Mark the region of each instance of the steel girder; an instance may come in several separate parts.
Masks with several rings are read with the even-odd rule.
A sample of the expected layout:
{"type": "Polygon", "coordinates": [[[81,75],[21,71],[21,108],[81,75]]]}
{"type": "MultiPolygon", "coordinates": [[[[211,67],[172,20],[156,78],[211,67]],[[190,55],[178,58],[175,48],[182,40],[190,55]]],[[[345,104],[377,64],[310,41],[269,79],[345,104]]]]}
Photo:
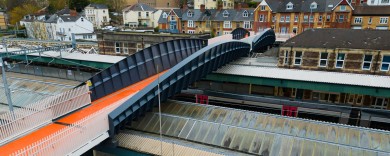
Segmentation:
{"type": "Polygon", "coordinates": [[[154,105],[158,104],[158,92],[160,91],[160,100],[164,101],[184,89],[188,87],[188,85],[200,79],[215,70],[231,61],[247,55],[251,50],[250,44],[240,41],[226,41],[218,43],[208,46],[196,52],[182,61],[165,73],[157,80],[153,82],[132,97],[112,112],[109,114],[110,136],[114,135],[120,128],[135,118],[152,109],[154,105]],[[160,82],[160,90],[157,87],[160,82]]]}
{"type": "Polygon", "coordinates": [[[262,34],[256,35],[252,42],[252,51],[257,51],[266,46],[274,44],[274,43],[276,39],[275,33],[274,33],[273,29],[270,29],[263,31],[262,34]]]}
{"type": "Polygon", "coordinates": [[[248,35],[247,37],[251,36],[250,35],[250,32],[247,30],[243,28],[237,28],[231,32],[232,36],[233,39],[238,40],[245,38],[246,35],[248,35]]]}
{"type": "Polygon", "coordinates": [[[88,80],[93,84],[90,88],[92,101],[98,99],[142,80],[154,75],[158,72],[156,68],[158,65],[159,71],[166,70],[171,68],[186,58],[207,45],[207,41],[200,39],[179,39],[177,40],[173,40],[160,43],[144,49],[126,58],[106,69],[95,75],[88,80]]]}

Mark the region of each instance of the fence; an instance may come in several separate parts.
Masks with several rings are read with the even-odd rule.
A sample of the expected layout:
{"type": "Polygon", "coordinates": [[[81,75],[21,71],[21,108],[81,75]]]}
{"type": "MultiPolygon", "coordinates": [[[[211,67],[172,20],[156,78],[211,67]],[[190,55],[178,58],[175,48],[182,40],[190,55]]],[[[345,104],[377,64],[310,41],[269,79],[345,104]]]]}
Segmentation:
{"type": "Polygon", "coordinates": [[[95,74],[93,73],[85,72],[72,70],[66,69],[61,69],[49,67],[45,67],[28,65],[28,66],[24,64],[14,64],[8,71],[19,73],[29,74],[34,75],[48,77],[60,78],[69,80],[73,80],[77,81],[84,82],[90,78],[95,74]]]}
{"type": "Polygon", "coordinates": [[[11,154],[12,156],[27,155],[46,155],[50,156],[55,155],[62,155],[71,154],[76,150],[81,148],[87,143],[101,135],[105,133],[109,130],[108,119],[108,113],[109,113],[120,105],[128,99],[126,98],[123,99],[84,118],[79,121],[64,128],[38,141],[11,154]]]}
{"type": "Polygon", "coordinates": [[[28,105],[24,107],[17,109],[13,112],[10,112],[0,115],[0,145],[9,141],[13,138],[30,131],[45,124],[50,123],[54,119],[64,115],[75,110],[84,106],[91,103],[90,95],[89,94],[89,90],[87,86],[81,86],[81,87],[62,93],[28,105]]]}

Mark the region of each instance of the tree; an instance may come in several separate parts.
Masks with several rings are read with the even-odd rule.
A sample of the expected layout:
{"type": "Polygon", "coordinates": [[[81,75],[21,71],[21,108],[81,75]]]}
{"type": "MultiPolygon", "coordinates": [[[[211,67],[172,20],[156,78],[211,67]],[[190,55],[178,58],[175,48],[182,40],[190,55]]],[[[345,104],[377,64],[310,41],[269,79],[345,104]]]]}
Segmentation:
{"type": "Polygon", "coordinates": [[[89,0],[70,0],[69,8],[72,9],[76,9],[77,12],[81,12],[89,3],[89,0]]]}
{"type": "Polygon", "coordinates": [[[90,3],[101,4],[109,5],[109,1],[108,3],[109,0],[90,0],[90,3]]]}
{"type": "Polygon", "coordinates": [[[40,8],[35,5],[25,4],[23,4],[23,5],[15,7],[10,11],[10,24],[14,25],[20,21],[26,15],[36,13],[40,8]]]}
{"type": "Polygon", "coordinates": [[[48,11],[51,13],[53,13],[57,11],[65,8],[66,5],[67,7],[67,3],[68,1],[66,0],[48,0],[49,5],[48,7],[48,11]]]}

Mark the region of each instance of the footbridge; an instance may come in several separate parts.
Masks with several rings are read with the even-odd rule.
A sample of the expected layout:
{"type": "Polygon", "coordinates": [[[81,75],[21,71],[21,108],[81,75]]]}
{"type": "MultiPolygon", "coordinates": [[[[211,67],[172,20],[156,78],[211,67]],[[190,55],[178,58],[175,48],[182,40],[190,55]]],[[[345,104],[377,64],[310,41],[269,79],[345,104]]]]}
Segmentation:
{"type": "Polygon", "coordinates": [[[239,40],[227,40],[207,45],[207,41],[199,39],[182,39],[169,41],[154,45],[136,53],[102,71],[91,78],[87,82],[80,85],[79,87],[89,86],[91,100],[91,104],[82,109],[56,119],[51,123],[42,127],[35,131],[0,147],[0,155],[79,155],[87,151],[100,143],[110,137],[114,137],[123,126],[130,124],[132,120],[142,115],[151,110],[154,106],[158,104],[159,100],[164,101],[184,89],[190,84],[200,79],[213,71],[230,62],[243,56],[247,56],[250,51],[275,43],[275,36],[273,30],[269,29],[257,35],[247,38],[239,40]]]}

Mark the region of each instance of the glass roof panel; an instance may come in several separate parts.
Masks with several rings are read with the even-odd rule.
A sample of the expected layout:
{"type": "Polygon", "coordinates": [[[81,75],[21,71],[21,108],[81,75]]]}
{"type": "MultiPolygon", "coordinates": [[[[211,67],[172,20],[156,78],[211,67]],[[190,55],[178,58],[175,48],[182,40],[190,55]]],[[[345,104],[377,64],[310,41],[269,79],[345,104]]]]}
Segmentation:
{"type": "Polygon", "coordinates": [[[281,149],[282,143],[282,136],[280,135],[275,135],[274,139],[273,144],[271,144],[270,156],[278,156],[281,154],[279,154],[281,149]]]}
{"type": "Polygon", "coordinates": [[[233,127],[229,127],[229,128],[224,137],[222,142],[222,146],[228,148],[230,147],[230,145],[232,142],[237,130],[237,128],[233,127]]]}
{"type": "Polygon", "coordinates": [[[245,133],[243,133],[243,141],[241,143],[239,150],[241,151],[248,152],[251,146],[251,144],[253,141],[256,135],[256,132],[252,130],[249,130],[245,133]]]}
{"type": "Polygon", "coordinates": [[[294,138],[293,137],[281,136],[282,138],[282,142],[280,150],[279,155],[283,156],[287,156],[290,155],[292,147],[294,142],[294,138]]]}
{"type": "Polygon", "coordinates": [[[304,140],[303,143],[302,156],[312,156],[313,154],[314,148],[314,144],[315,146],[314,142],[308,140],[304,140]]]}
{"type": "Polygon", "coordinates": [[[353,128],[349,129],[349,134],[348,132],[349,138],[349,144],[356,147],[359,147],[360,139],[360,135],[359,131],[358,131],[355,129],[351,129],[353,128]]]}
{"type": "Polygon", "coordinates": [[[169,132],[168,130],[168,135],[177,137],[180,133],[186,124],[188,120],[189,119],[181,119],[177,122],[176,127],[174,127],[172,126],[170,130],[169,132]]]}
{"type": "Polygon", "coordinates": [[[320,142],[316,142],[315,145],[315,147],[313,153],[314,156],[323,156],[325,155],[326,147],[327,147],[325,143],[320,142]]]}
{"type": "Polygon", "coordinates": [[[228,127],[225,125],[219,125],[218,129],[217,133],[218,132],[214,139],[213,144],[218,146],[222,146],[222,139],[224,138],[225,134],[227,131],[228,127]]]}
{"type": "Polygon", "coordinates": [[[325,155],[334,156],[338,155],[339,149],[339,147],[333,144],[327,144],[326,147],[325,151],[325,155]]]}
{"type": "Polygon", "coordinates": [[[293,156],[299,156],[301,154],[303,146],[302,143],[303,145],[303,140],[298,138],[296,138],[292,144],[292,147],[290,155],[293,156]]]}
{"type": "Polygon", "coordinates": [[[234,137],[231,144],[230,144],[229,148],[236,150],[239,150],[241,144],[243,140],[245,135],[243,135],[248,133],[248,130],[244,129],[237,129],[237,133],[235,133],[234,137]]]}
{"type": "Polygon", "coordinates": [[[188,120],[181,132],[179,133],[178,137],[181,138],[186,139],[188,135],[188,134],[190,131],[195,125],[194,126],[195,122],[194,120],[188,120]]]}
{"type": "Polygon", "coordinates": [[[263,141],[261,145],[261,147],[259,153],[261,155],[269,155],[270,153],[271,148],[274,140],[274,134],[266,133],[265,133],[263,141]]]}
{"type": "Polygon", "coordinates": [[[249,151],[251,153],[258,154],[261,147],[262,142],[264,138],[264,133],[260,132],[257,132],[251,143],[249,151]]]}
{"type": "Polygon", "coordinates": [[[349,147],[341,146],[339,149],[339,156],[351,156],[351,149],[349,147]]]}
{"type": "Polygon", "coordinates": [[[204,139],[211,126],[210,123],[205,122],[201,122],[198,124],[201,124],[201,127],[196,137],[195,136],[195,141],[203,142],[204,139]]]}
{"type": "Polygon", "coordinates": [[[217,134],[219,130],[218,131],[219,125],[217,124],[212,124],[211,123],[210,128],[204,140],[204,143],[213,143],[213,140],[217,134]]]}
{"type": "Polygon", "coordinates": [[[336,136],[337,138],[338,127],[334,126],[328,126],[328,131],[327,138],[326,140],[333,143],[337,143],[337,139],[336,136]]]}

